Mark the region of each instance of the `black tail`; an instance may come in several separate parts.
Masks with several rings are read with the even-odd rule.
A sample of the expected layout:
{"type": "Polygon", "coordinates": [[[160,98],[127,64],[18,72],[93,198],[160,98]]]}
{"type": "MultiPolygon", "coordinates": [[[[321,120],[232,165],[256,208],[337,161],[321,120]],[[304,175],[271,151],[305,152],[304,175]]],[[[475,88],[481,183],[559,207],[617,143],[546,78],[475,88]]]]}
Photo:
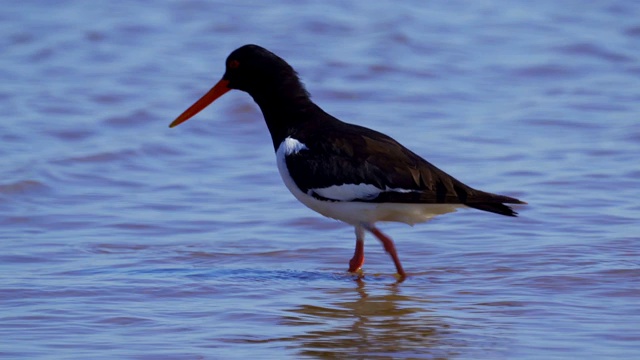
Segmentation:
{"type": "Polygon", "coordinates": [[[527,204],[527,203],[518,199],[502,195],[493,194],[489,193],[485,193],[482,195],[489,195],[489,199],[480,199],[476,202],[466,202],[465,205],[474,208],[485,211],[496,213],[502,215],[515,217],[518,213],[514,211],[511,207],[504,204],[504,203],[513,204],[527,204]]]}
{"type": "Polygon", "coordinates": [[[517,217],[517,213],[510,207],[501,203],[468,203],[464,204],[470,207],[485,211],[491,212],[507,216],[517,217]]]}

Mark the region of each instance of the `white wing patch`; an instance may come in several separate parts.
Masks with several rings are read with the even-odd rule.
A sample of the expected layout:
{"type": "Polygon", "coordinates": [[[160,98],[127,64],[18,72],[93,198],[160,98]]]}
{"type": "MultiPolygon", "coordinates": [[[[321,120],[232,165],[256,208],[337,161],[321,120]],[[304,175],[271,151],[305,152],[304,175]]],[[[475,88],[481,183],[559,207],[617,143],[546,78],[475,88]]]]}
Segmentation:
{"type": "Polygon", "coordinates": [[[361,199],[368,200],[373,199],[379,195],[383,190],[373,185],[361,183],[362,184],[353,184],[333,185],[329,187],[309,190],[308,194],[316,193],[322,197],[329,199],[341,201],[349,201],[357,199],[361,199]]]}
{"type": "Polygon", "coordinates": [[[389,188],[388,186],[383,190],[374,185],[362,183],[358,184],[351,184],[333,185],[329,187],[316,189],[311,189],[308,191],[308,195],[315,193],[325,198],[340,201],[352,201],[357,199],[362,200],[371,200],[376,198],[381,192],[392,192],[409,193],[417,190],[410,190],[398,188],[389,188]]]}

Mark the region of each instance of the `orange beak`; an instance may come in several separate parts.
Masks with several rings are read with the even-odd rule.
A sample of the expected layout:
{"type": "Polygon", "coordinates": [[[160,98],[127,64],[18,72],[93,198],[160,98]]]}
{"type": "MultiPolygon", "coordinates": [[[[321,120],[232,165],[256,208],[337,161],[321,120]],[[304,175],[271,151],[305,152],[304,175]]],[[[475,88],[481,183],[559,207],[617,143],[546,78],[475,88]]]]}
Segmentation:
{"type": "Polygon", "coordinates": [[[198,100],[190,107],[186,110],[171,123],[168,127],[172,128],[184,122],[192,117],[198,113],[218,98],[220,97],[230,90],[232,89],[228,87],[229,81],[224,79],[222,79],[203,96],[198,100]]]}

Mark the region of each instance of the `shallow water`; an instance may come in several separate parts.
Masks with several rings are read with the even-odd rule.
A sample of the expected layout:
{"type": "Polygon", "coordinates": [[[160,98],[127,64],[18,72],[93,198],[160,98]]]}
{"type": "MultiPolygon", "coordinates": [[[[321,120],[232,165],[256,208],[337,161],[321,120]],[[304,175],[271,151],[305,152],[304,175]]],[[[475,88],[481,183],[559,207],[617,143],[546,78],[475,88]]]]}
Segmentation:
{"type": "Polygon", "coordinates": [[[504,4],[482,2],[341,4],[280,1],[262,5],[240,2],[167,1],[118,3],[26,1],[12,4],[0,12],[0,101],[5,119],[0,125],[0,305],[0,357],[10,359],[175,359],[255,357],[266,358],[411,358],[470,359],[640,358],[639,154],[640,150],[640,5],[623,1],[504,4]],[[527,200],[517,219],[464,209],[414,227],[383,223],[380,228],[394,238],[409,279],[395,284],[393,264],[373,237],[368,238],[363,279],[345,273],[354,245],[353,229],[315,214],[295,201],[280,181],[267,128],[249,95],[232,91],[195,118],[172,130],[167,125],[220,78],[227,53],[246,43],[258,43],[281,55],[297,69],[318,104],[339,118],[385,132],[471,186],[527,200]]]}

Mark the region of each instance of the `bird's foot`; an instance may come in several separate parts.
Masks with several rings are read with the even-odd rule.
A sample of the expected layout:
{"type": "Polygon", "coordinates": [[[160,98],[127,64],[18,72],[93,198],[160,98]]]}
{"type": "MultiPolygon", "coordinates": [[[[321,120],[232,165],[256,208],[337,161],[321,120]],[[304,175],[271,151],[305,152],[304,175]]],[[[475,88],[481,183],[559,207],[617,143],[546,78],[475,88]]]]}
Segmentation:
{"type": "Polygon", "coordinates": [[[396,279],[396,283],[402,283],[406,278],[406,272],[405,274],[404,271],[402,273],[398,273],[394,274],[394,276],[396,279]]]}
{"type": "Polygon", "coordinates": [[[356,272],[362,272],[362,266],[364,263],[364,257],[358,259],[354,257],[354,258],[349,261],[349,270],[347,271],[355,273],[356,272]]]}
{"type": "Polygon", "coordinates": [[[355,273],[362,270],[361,269],[364,263],[364,258],[363,254],[360,254],[356,253],[353,258],[349,261],[349,267],[348,271],[354,273],[355,273]]]}
{"type": "Polygon", "coordinates": [[[365,260],[364,253],[364,231],[360,228],[356,227],[356,244],[354,254],[352,258],[349,262],[349,267],[348,272],[356,272],[361,269],[363,265],[365,260]]]}

